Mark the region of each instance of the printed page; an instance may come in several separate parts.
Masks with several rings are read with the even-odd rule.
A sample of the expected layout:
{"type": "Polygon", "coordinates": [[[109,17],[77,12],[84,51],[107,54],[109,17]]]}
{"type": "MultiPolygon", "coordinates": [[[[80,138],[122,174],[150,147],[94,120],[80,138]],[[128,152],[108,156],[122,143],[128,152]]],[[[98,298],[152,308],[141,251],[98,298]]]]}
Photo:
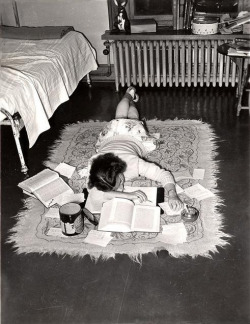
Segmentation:
{"type": "Polygon", "coordinates": [[[210,191],[198,183],[185,189],[184,191],[188,196],[192,198],[196,198],[199,202],[200,201],[207,198],[212,197],[215,195],[210,191]]]}
{"type": "Polygon", "coordinates": [[[23,193],[29,196],[37,199],[37,197],[33,194],[32,193],[27,191],[23,189],[23,193]]]}
{"type": "Polygon", "coordinates": [[[134,208],[133,220],[132,221],[131,227],[132,231],[154,232],[159,232],[160,230],[160,209],[159,207],[136,205],[134,208]]]}
{"type": "Polygon", "coordinates": [[[119,198],[115,198],[104,203],[101,212],[100,220],[98,230],[108,231],[121,232],[131,232],[131,225],[134,205],[132,201],[125,199],[119,198]]]}
{"type": "Polygon", "coordinates": [[[34,176],[18,184],[19,187],[27,191],[32,192],[51,182],[59,177],[58,173],[53,171],[49,169],[45,169],[34,176]]]}
{"type": "Polygon", "coordinates": [[[73,193],[73,191],[61,178],[57,178],[57,179],[42,187],[36,190],[35,194],[38,199],[47,207],[49,207],[56,203],[56,197],[57,199],[63,194],[73,193]]]}

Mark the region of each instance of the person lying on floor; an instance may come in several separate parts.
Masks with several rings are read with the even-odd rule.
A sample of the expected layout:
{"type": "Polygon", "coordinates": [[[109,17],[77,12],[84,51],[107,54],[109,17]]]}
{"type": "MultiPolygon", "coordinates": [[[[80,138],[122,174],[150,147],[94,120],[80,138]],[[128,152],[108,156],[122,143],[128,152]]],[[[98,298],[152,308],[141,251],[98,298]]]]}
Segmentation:
{"type": "Polygon", "coordinates": [[[139,120],[139,114],[135,104],[139,98],[134,87],[129,87],[122,99],[118,104],[116,109],[115,118],[106,125],[100,134],[95,148],[97,153],[90,160],[90,167],[88,183],[92,198],[103,202],[113,198],[124,198],[132,200],[139,200],[142,202],[147,200],[145,193],[139,190],[130,193],[124,192],[124,182],[138,177],[142,176],[154,181],[161,183],[168,195],[168,202],[171,208],[176,211],[182,208],[183,205],[176,192],[174,179],[171,173],[151,162],[147,162],[143,158],[147,153],[156,149],[157,140],[152,136],[150,136],[145,127],[143,121],[139,120]]]}

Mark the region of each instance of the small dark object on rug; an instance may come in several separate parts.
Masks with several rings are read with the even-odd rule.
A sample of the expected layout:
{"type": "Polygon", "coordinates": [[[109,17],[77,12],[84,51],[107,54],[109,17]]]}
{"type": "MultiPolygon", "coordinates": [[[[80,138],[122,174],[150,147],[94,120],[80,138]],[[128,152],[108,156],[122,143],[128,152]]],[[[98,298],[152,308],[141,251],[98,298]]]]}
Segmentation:
{"type": "Polygon", "coordinates": [[[96,226],[100,223],[99,222],[96,216],[89,211],[88,209],[84,208],[83,207],[82,211],[84,215],[84,217],[86,217],[89,221],[91,223],[95,226],[96,226]]]}

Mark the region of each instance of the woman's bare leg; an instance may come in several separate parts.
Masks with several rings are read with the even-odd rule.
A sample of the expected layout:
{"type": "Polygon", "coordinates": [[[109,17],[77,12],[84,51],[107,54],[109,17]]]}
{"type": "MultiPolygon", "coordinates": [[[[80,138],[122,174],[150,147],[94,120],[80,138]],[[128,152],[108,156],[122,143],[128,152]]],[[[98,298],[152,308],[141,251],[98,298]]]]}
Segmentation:
{"type": "Polygon", "coordinates": [[[130,105],[128,112],[128,118],[131,119],[135,119],[139,120],[139,113],[133,101],[132,102],[131,100],[130,105]]]}
{"type": "MultiPolygon", "coordinates": [[[[131,100],[128,97],[126,93],[125,95],[118,104],[116,110],[115,117],[116,119],[123,118],[128,118],[128,114],[130,103],[131,100]]],[[[129,95],[131,98],[131,99],[133,98],[129,95]]]]}
{"type": "Polygon", "coordinates": [[[121,100],[118,104],[116,110],[115,118],[129,118],[138,119],[139,115],[138,112],[134,105],[133,100],[135,100],[135,97],[139,98],[137,94],[136,96],[136,91],[134,87],[129,87],[121,100]]]}

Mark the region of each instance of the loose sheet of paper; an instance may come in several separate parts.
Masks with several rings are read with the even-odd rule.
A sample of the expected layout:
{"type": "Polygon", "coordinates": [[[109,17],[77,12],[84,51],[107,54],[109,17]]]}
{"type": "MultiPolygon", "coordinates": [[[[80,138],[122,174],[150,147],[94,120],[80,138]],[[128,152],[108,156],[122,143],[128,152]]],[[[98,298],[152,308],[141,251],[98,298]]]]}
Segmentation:
{"type": "Polygon", "coordinates": [[[64,235],[62,232],[61,228],[53,227],[51,227],[46,234],[46,235],[50,236],[61,237],[68,238],[68,236],[64,235]]]}
{"type": "Polygon", "coordinates": [[[175,181],[179,181],[185,179],[191,179],[193,178],[189,171],[187,170],[182,170],[184,171],[180,171],[172,172],[175,179],[175,181]]]}
{"type": "Polygon", "coordinates": [[[62,175],[68,178],[71,178],[76,168],[65,163],[60,163],[54,170],[56,171],[62,175]]]}
{"type": "Polygon", "coordinates": [[[184,188],[183,190],[177,183],[176,185],[176,193],[179,194],[183,192],[184,192],[184,188]]]}
{"type": "Polygon", "coordinates": [[[205,169],[194,169],[193,172],[193,179],[197,179],[202,180],[204,179],[205,171],[205,169]]]}
{"type": "Polygon", "coordinates": [[[200,201],[207,198],[213,197],[214,195],[211,191],[205,188],[201,185],[198,183],[185,189],[184,191],[188,196],[192,198],[196,198],[199,202],[200,201]]]}
{"type": "Polygon", "coordinates": [[[162,242],[174,245],[179,244],[186,242],[187,238],[187,231],[184,224],[182,223],[175,223],[171,224],[165,225],[162,226],[163,230],[161,234],[158,234],[157,239],[158,239],[162,242]]]}
{"type": "Polygon", "coordinates": [[[89,169],[90,168],[86,167],[85,168],[78,170],[78,173],[81,178],[86,177],[90,176],[89,175],[89,169]]]}
{"type": "Polygon", "coordinates": [[[104,247],[106,247],[108,244],[112,239],[111,233],[109,232],[103,232],[95,230],[90,230],[87,237],[84,240],[85,244],[86,243],[97,245],[104,247]]]}
{"type": "Polygon", "coordinates": [[[85,201],[85,197],[84,193],[67,193],[65,194],[64,194],[55,199],[55,203],[56,203],[61,206],[67,203],[73,202],[77,203],[81,203],[85,201]]]}
{"type": "Polygon", "coordinates": [[[51,207],[45,215],[45,217],[54,218],[55,218],[59,219],[60,217],[59,212],[59,208],[57,208],[51,207]]]}

